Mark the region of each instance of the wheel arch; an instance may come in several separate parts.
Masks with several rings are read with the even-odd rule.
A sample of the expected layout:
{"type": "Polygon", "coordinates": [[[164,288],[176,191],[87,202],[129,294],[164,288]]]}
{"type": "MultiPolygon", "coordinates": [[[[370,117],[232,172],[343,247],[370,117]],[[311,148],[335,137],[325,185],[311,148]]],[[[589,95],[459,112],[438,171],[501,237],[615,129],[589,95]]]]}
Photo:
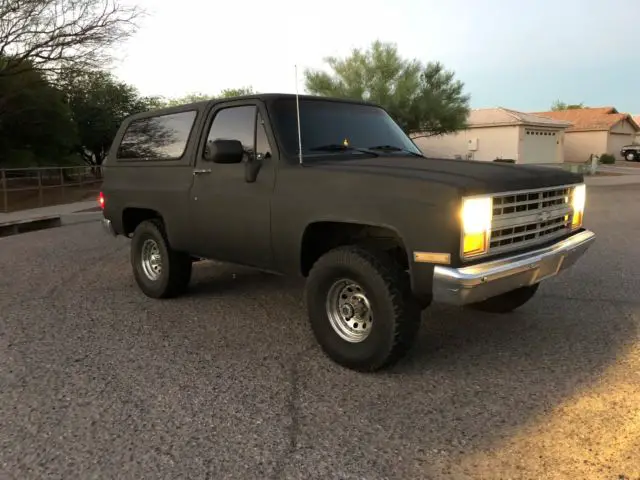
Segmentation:
{"type": "Polygon", "coordinates": [[[160,212],[154,209],[137,206],[126,206],[122,212],[122,224],[123,234],[128,237],[131,236],[139,224],[147,220],[155,219],[159,221],[164,225],[164,219],[160,212]]]}
{"type": "Polygon", "coordinates": [[[405,239],[396,228],[390,225],[381,223],[357,222],[347,220],[324,219],[309,222],[303,230],[300,241],[299,256],[299,273],[306,278],[314,263],[325,253],[334,248],[345,245],[358,243],[371,245],[389,251],[402,266],[408,269],[410,265],[410,260],[405,239]]]}

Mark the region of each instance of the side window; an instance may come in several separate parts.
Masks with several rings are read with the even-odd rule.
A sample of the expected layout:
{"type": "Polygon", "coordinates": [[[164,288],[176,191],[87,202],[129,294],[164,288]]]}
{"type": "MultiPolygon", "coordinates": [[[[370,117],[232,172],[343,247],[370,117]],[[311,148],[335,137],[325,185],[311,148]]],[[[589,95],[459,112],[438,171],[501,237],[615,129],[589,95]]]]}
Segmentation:
{"type": "Polygon", "coordinates": [[[256,134],[256,155],[258,159],[263,159],[270,158],[272,154],[271,151],[271,147],[267,136],[266,129],[264,125],[263,119],[259,111],[257,115],[256,134]]]}
{"type": "Polygon", "coordinates": [[[256,110],[256,106],[240,106],[225,108],[217,112],[211,125],[207,139],[207,145],[214,141],[219,139],[230,140],[239,140],[242,144],[246,153],[253,154],[254,144],[255,120],[256,110]]]}
{"type": "Polygon", "coordinates": [[[197,113],[196,111],[183,112],[152,117],[135,120],[127,127],[117,152],[117,158],[134,159],[179,159],[184,153],[197,113]]]}

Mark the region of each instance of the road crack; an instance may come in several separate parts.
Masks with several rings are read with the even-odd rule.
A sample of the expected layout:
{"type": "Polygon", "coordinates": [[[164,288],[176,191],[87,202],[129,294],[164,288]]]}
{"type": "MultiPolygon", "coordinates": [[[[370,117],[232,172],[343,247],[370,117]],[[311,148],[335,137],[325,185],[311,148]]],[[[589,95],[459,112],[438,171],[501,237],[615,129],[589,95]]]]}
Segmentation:
{"type": "MultiPolygon", "coordinates": [[[[302,379],[300,373],[300,360],[315,346],[311,345],[295,354],[289,363],[288,374],[290,388],[285,405],[285,409],[290,421],[287,431],[287,445],[286,449],[281,456],[277,459],[273,478],[277,480],[283,478],[288,459],[294,454],[298,446],[298,438],[300,430],[300,411],[299,398],[301,390],[302,379]]],[[[287,369],[287,363],[281,362],[283,369],[287,369]]]]}

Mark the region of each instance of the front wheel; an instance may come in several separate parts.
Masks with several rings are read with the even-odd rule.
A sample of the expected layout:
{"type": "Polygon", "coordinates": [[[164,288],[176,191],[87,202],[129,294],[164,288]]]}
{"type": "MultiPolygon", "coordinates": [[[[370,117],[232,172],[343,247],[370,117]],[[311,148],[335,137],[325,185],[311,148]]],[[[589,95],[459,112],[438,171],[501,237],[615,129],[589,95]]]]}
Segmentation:
{"type": "Polygon", "coordinates": [[[150,220],[141,222],[136,228],[131,241],[131,262],[135,280],[137,284],[144,294],[152,298],[167,298],[176,296],[184,293],[188,286],[192,271],[192,260],[190,256],[181,252],[174,251],[170,246],[161,222],[157,220],[150,220]]]}
{"type": "Polygon", "coordinates": [[[522,306],[533,298],[539,287],[539,283],[536,284],[519,288],[479,302],[467,305],[467,307],[476,310],[491,313],[508,313],[522,306]]]}
{"type": "Polygon", "coordinates": [[[411,347],[417,335],[420,322],[420,309],[410,293],[408,274],[385,254],[355,246],[345,246],[329,251],[318,260],[310,272],[305,289],[305,296],[311,328],[323,351],[338,364],[357,371],[373,371],[388,367],[400,360],[411,347]]]}
{"type": "MultiPolygon", "coordinates": [[[[636,154],[632,152],[628,152],[630,153],[627,153],[625,158],[626,158],[627,161],[635,161],[636,159],[636,154]]],[[[640,157],[637,158],[640,159],[640,157]]]]}

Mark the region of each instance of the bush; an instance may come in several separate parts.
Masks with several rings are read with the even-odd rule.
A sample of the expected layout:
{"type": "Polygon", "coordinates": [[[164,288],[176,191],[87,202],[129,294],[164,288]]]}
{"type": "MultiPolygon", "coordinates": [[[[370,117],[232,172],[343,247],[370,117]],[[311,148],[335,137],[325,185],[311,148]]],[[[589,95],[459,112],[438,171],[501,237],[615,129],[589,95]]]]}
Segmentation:
{"type": "Polygon", "coordinates": [[[599,163],[604,164],[614,164],[616,160],[614,156],[606,153],[605,153],[600,156],[599,163]]]}

